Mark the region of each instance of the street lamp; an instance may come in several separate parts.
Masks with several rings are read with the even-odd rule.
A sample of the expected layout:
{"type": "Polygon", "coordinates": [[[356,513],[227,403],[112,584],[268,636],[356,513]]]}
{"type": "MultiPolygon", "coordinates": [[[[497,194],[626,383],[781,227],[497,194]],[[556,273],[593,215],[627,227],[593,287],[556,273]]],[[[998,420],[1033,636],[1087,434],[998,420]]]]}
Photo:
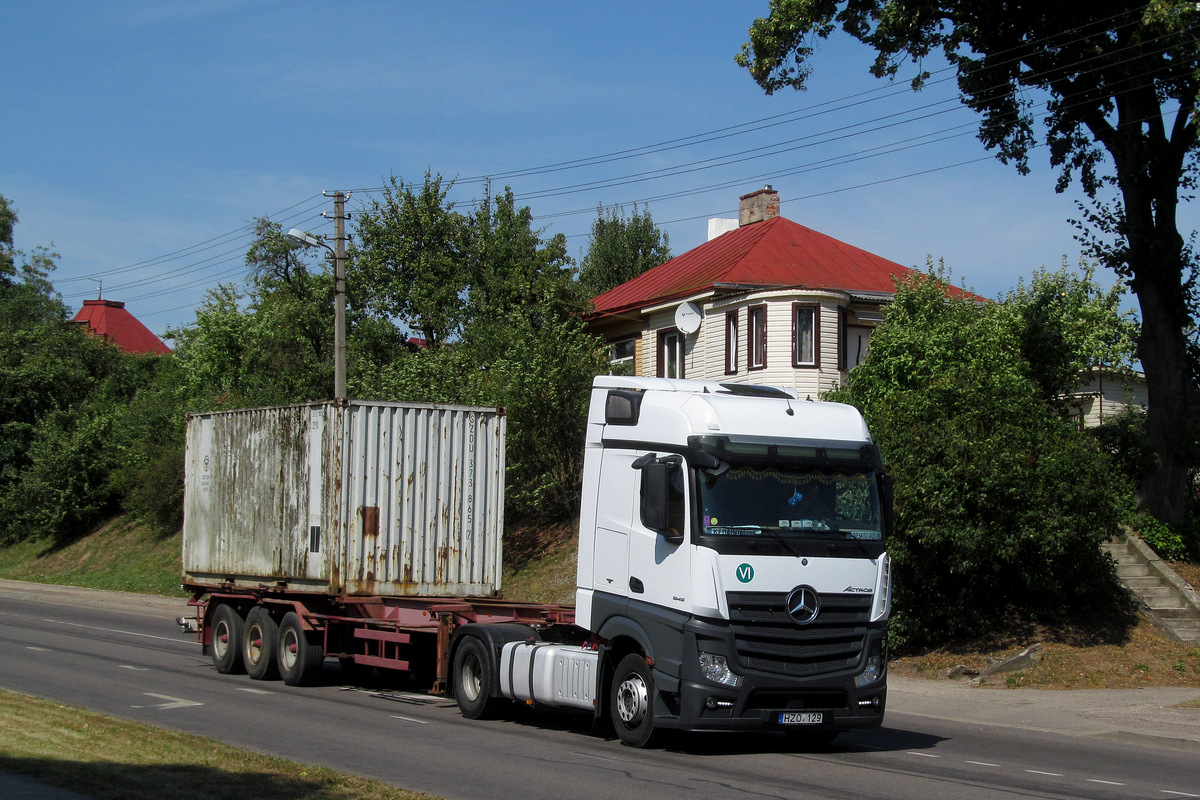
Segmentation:
{"type": "Polygon", "coordinates": [[[328,246],[323,240],[313,235],[299,229],[294,228],[289,230],[285,236],[288,240],[294,244],[310,246],[322,246],[328,248],[332,254],[334,250],[328,246]]]}
{"type": "Polygon", "coordinates": [[[346,332],[345,313],[346,307],[344,238],[339,235],[335,240],[337,248],[331,247],[322,239],[299,229],[292,228],[284,235],[286,240],[293,244],[307,247],[318,246],[326,248],[332,254],[334,261],[335,293],[335,308],[334,399],[339,401],[346,400],[346,332]]]}

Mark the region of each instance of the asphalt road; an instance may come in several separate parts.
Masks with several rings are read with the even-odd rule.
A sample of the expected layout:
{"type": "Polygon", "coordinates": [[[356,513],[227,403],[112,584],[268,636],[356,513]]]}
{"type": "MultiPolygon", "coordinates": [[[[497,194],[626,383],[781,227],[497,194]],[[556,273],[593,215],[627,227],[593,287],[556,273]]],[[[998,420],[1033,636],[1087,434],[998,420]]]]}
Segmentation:
{"type": "Polygon", "coordinates": [[[335,662],[328,662],[320,686],[301,688],[217,674],[191,635],[180,632],[173,619],[184,611],[184,603],[0,582],[0,683],[2,687],[205,736],[306,763],[316,763],[457,800],[521,797],[525,800],[559,800],[563,797],[640,798],[873,798],[927,800],[978,798],[1200,798],[1200,750],[1066,734],[1032,726],[975,723],[939,718],[937,698],[904,704],[908,711],[890,712],[882,731],[844,734],[833,747],[817,752],[802,752],[781,736],[678,736],[660,750],[630,750],[577,717],[538,712],[498,721],[464,721],[453,702],[392,688],[347,688],[335,662]]]}

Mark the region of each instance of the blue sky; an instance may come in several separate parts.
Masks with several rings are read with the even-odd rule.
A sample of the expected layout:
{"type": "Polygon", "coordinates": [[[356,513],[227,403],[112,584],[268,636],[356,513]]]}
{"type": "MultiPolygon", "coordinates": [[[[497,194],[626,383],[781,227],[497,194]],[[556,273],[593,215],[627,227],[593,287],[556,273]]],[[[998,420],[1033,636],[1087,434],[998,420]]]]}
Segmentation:
{"type": "MultiPolygon", "coordinates": [[[[262,216],[319,233],[332,232],[324,190],[351,190],[350,210],[371,202],[389,174],[420,181],[427,168],[458,180],[452,196],[464,205],[482,196],[488,175],[496,191],[507,183],[549,233],[564,233],[576,259],[584,252],[597,205],[647,206],[677,255],[705,241],[708,217],[736,217],[737,197],[771,183],[781,194],[783,216],[911,267],[941,257],[966,286],[992,298],[1044,266],[1079,260],[1071,224],[1078,193],[1056,194],[1044,151],[1036,153],[1034,174],[1024,177],[990,157],[974,137],[976,117],[956,102],[952,81],[934,82],[920,94],[868,76],[869,50],[844,36],[821,44],[808,91],[765,95],[733,60],[753,20],[768,10],[765,2],[556,3],[256,2],[221,0],[166,2],[11,0],[0,7],[5,43],[0,50],[0,191],[18,208],[17,248],[47,245],[61,254],[55,284],[72,308],[95,296],[101,279],[106,299],[121,300],[156,333],[191,322],[207,288],[243,279],[252,218],[262,216]]],[[[1194,207],[1180,213],[1185,235],[1196,225],[1194,207]]]]}

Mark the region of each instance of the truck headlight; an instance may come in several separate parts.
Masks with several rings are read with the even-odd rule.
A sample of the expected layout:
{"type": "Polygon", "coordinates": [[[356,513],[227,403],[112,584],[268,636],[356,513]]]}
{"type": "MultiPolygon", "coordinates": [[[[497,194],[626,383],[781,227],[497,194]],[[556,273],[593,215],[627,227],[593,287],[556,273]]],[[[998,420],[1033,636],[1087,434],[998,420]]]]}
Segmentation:
{"type": "Polygon", "coordinates": [[[855,686],[859,688],[878,681],[883,677],[884,671],[884,662],[881,654],[873,654],[867,658],[866,664],[862,672],[855,677],[855,686]]]}
{"type": "Polygon", "coordinates": [[[699,655],[699,663],[701,672],[704,678],[713,682],[727,686],[738,687],[743,677],[731,671],[726,656],[702,652],[699,655]]]}

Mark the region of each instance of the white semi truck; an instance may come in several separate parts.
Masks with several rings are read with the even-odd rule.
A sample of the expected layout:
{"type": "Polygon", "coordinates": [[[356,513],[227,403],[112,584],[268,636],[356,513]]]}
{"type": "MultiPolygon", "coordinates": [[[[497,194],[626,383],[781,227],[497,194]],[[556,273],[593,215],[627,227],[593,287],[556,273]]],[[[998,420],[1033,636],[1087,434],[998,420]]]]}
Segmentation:
{"type": "MultiPolygon", "coordinates": [[[[393,497],[363,501],[337,496],[344,486],[358,487],[352,462],[309,484],[327,486],[327,504],[306,496],[286,505],[325,513],[326,534],[309,527],[314,549],[325,535],[328,568],[292,580],[286,567],[266,576],[233,568],[209,569],[188,560],[189,529],[185,519],[185,584],[193,591],[200,642],[211,650],[217,670],[305,683],[315,678],[326,655],[344,663],[404,670],[431,677],[433,692],[450,690],[469,719],[498,714],[513,703],[572,709],[610,721],[624,744],[646,746],[662,730],[713,731],[776,730],[819,743],[842,731],[881,725],[886,701],[886,629],[891,597],[890,562],[886,552],[891,523],[891,484],[861,415],[851,406],[800,399],[786,389],[738,384],[603,376],[594,381],[587,424],[575,607],[506,602],[493,597],[440,595],[436,564],[422,584],[411,577],[423,572],[420,553],[441,553],[442,547],[392,541],[391,529],[413,536],[400,493],[431,472],[406,455],[407,467],[386,452],[407,437],[392,431],[372,459],[393,497]],[[354,563],[374,566],[368,582],[354,563]]],[[[339,452],[355,452],[354,437],[370,436],[362,424],[323,423],[320,431],[259,438],[317,448],[320,436],[339,452]]],[[[479,540],[499,537],[499,530],[478,530],[470,536],[471,568],[492,565],[466,584],[499,589],[498,550],[479,540]]],[[[471,464],[489,464],[490,477],[464,470],[456,489],[442,477],[425,489],[472,497],[477,478],[496,483],[495,458],[471,455],[471,464]]],[[[204,534],[215,545],[192,549],[211,559],[218,539],[239,542],[238,533],[221,528],[204,534]]],[[[478,409],[480,424],[495,425],[495,415],[478,409]]],[[[225,508],[238,505],[233,495],[213,499],[225,508]]],[[[499,519],[473,506],[472,519],[499,519]]],[[[250,465],[243,465],[233,483],[246,480],[250,465]]],[[[465,547],[465,537],[450,532],[449,541],[465,547]]],[[[300,464],[304,457],[291,453],[283,461],[300,464]]],[[[189,468],[202,455],[189,450],[189,468]]]]}

